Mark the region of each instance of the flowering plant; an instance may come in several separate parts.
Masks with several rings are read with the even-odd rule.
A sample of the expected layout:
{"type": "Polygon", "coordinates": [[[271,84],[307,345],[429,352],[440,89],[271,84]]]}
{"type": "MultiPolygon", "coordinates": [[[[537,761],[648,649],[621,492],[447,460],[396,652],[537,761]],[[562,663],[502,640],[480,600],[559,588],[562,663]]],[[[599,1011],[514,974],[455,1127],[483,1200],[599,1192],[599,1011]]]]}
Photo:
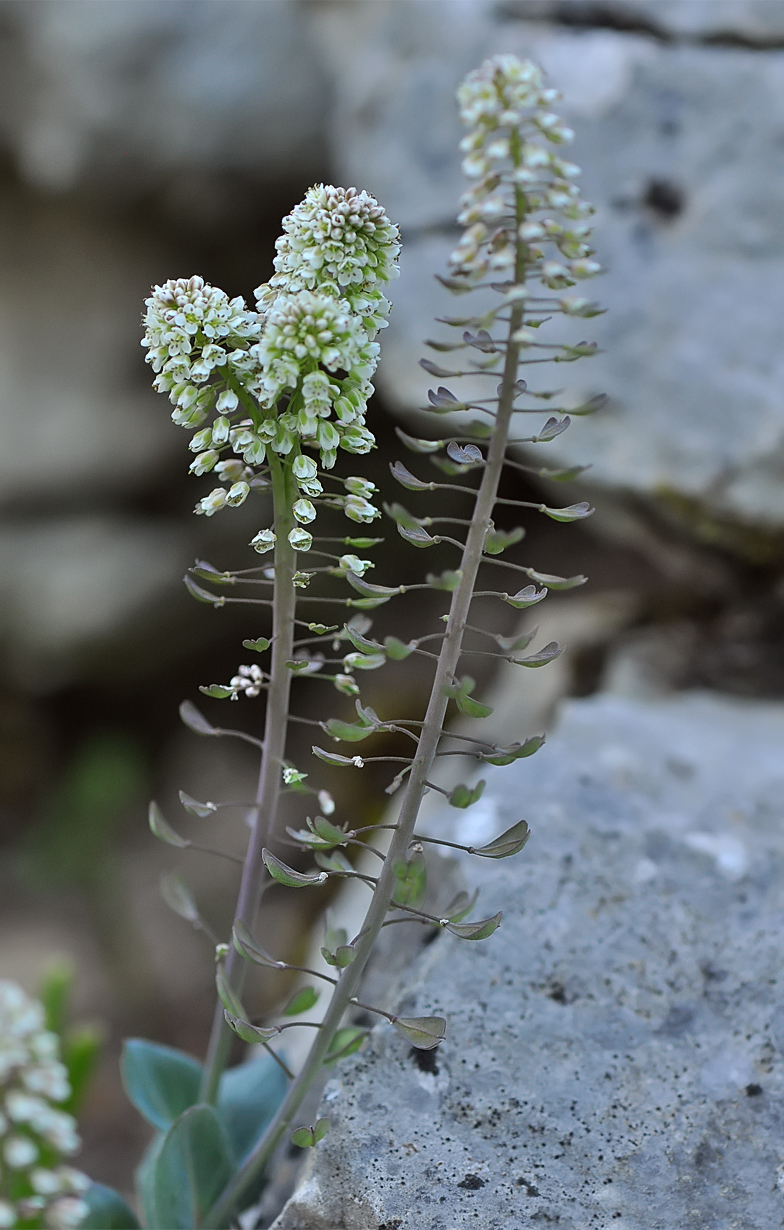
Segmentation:
{"type": "MultiPolygon", "coordinates": [[[[458,492],[466,504],[466,517],[416,516],[398,502],[385,507],[402,539],[421,550],[442,542],[455,551],[455,566],[424,584],[443,595],[445,610],[438,628],[411,641],[373,638],[367,613],[422,585],[375,585],[365,577],[373,563],[361,556],[382,540],[364,536],[318,537],[318,507],[339,508],[352,523],[370,524],[380,517],[373,482],[335,469],[340,452],[363,455],[375,444],[365,421],[379,349],[376,339],[390,312],[383,287],[397,272],[399,233],[372,196],[354,189],[315,186],[284,222],[271,281],[257,290],[255,311],[195,276],[156,287],[147,302],[145,344],[158,389],[169,394],[175,423],[192,430],[193,474],[214,473],[221,482],[195,506],[207,517],[263,492],[272,502],[272,519],[249,542],[265,562],[233,573],[199,561],[185,580],[195,598],[215,605],[248,602],[264,621],[261,633],[242,643],[265,664],[241,665],[229,682],[200,688],[212,700],[266,699],[262,737],[213,724],[188,700],[180,710],[185,725],[204,738],[242,738],[260,751],[258,791],[246,811],[250,832],[230,940],[215,940],[217,1007],[205,1062],[136,1038],[127,1045],[123,1065],[125,1088],[157,1132],[139,1171],[139,1203],[147,1227],[228,1227],[255,1199],[271,1156],[286,1135],[299,1147],[315,1146],[330,1127],[327,1118],[297,1125],[300,1107],[324,1067],[360,1048],[367,1031],[357,1012],[385,1019],[413,1047],[429,1051],[443,1041],[448,1023],[440,1017],[408,1018],[360,1000],[363,973],[383,927],[407,923],[448,932],[464,941],[484,941],[499,927],[501,915],[471,919],[474,902],[464,894],[436,914],[429,908],[423,835],[416,830],[422,797],[433,789],[459,809],[479,799],[485,782],[444,786],[437,781],[442,757],[467,754],[480,763],[503,765],[536,752],[544,737],[504,745],[449,730],[448,710],[479,720],[492,710],[473,696],[474,681],[460,670],[465,656],[490,652],[523,669],[540,668],[562,652],[555,643],[528,654],[536,630],[508,638],[493,635],[470,613],[474,604],[500,601],[522,611],[586,578],[554,576],[500,557],[525,531],[498,529],[493,519],[499,504],[570,523],[591,514],[585,502],[562,507],[498,497],[504,466],[565,482],[580,472],[534,466],[507,448],[543,446],[569,427],[570,416],[597,410],[601,397],[573,410],[552,406],[553,392],[529,386],[519,373],[526,365],[571,361],[595,351],[593,344],[540,340],[542,327],[555,315],[590,317],[600,310],[591,300],[564,292],[599,271],[589,246],[591,211],[574,184],[580,170],[558,152],[573,135],[550,109],[557,96],[535,65],[499,55],[469,75],[459,89],[465,173],[471,182],[458,217],[464,229],[441,283],[457,297],[479,288],[496,294],[491,308],[442,320],[459,338],[429,343],[440,353],[455,355],[455,367],[422,359],[423,369],[440,381],[468,377],[488,395],[458,395],[444,383],[430,390],[428,411],[448,424],[445,437],[415,438],[398,429],[401,442],[417,459],[434,461],[446,482],[420,477],[396,460],[391,475],[409,493],[458,492]],[[273,883],[300,890],[357,878],[370,892],[364,922],[354,937],[328,923],[323,953],[330,974],[293,965],[270,954],[253,933],[261,895],[273,883]],[[315,760],[354,771],[378,759],[402,765],[388,788],[401,802],[390,823],[360,827],[343,823],[331,794],[309,789],[309,775],[285,759],[291,716],[316,728],[315,760]],[[380,715],[362,702],[360,678],[412,654],[433,674],[425,720],[380,715]],[[330,989],[322,1019],[296,1019],[312,1010],[320,991],[307,980],[278,1020],[252,1022],[243,1005],[244,978],[251,966],[298,971],[330,989]],[[320,719],[291,714],[291,686],[298,676],[318,673],[354,702],[352,715],[320,719]],[[316,864],[308,871],[283,861],[278,802],[284,788],[318,800],[319,812],[288,832],[289,842],[316,864]],[[392,730],[410,742],[410,756],[353,755],[353,745],[392,730]],[[314,1028],[310,1051],[294,1072],[278,1043],[285,1029],[314,1028]],[[341,625],[318,624],[300,612],[312,600],[358,611],[341,625]],[[350,587],[329,600],[303,595],[319,573],[350,587]],[[239,1067],[226,1068],[234,1034],[262,1051],[239,1067]],[[550,413],[529,435],[513,434],[521,415],[540,415],[543,399],[550,413]],[[349,856],[363,845],[379,860],[373,875],[357,868],[349,856]],[[501,568],[514,579],[503,590],[479,581],[501,568]],[[330,639],[341,656],[329,659],[311,648],[330,639]],[[320,744],[352,744],[347,755],[320,744]]],[[[173,910],[212,936],[183,880],[171,876],[163,888],[173,910]]],[[[519,853],[530,835],[523,819],[493,841],[470,852],[486,859],[519,853]]],[[[176,848],[203,848],[178,832],[152,803],[149,826],[158,838],[176,848]]],[[[186,813],[207,821],[225,805],[180,795],[186,813]]],[[[138,1225],[127,1206],[115,1204],[113,1225],[138,1225]]]]}

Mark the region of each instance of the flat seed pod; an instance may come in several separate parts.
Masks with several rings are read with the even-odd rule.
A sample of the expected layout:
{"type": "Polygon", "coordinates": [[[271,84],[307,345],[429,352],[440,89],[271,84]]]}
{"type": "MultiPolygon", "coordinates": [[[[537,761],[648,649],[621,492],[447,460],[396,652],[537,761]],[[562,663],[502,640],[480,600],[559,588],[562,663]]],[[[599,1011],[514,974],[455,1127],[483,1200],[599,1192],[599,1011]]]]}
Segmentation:
{"type": "Polygon", "coordinates": [[[361,1046],[369,1031],[363,1028],[349,1026],[336,1031],[329,1050],[324,1060],[325,1067],[357,1051],[361,1046]]]}
{"type": "Polygon", "coordinates": [[[521,541],[526,531],[521,527],[517,527],[509,531],[498,530],[494,528],[489,530],[486,535],[483,547],[485,553],[495,556],[504,551],[507,547],[521,541]]]}
{"type": "Polygon", "coordinates": [[[436,452],[443,448],[443,441],[439,440],[429,440],[417,438],[407,435],[400,427],[395,427],[395,431],[398,437],[409,450],[415,453],[422,454],[427,454],[436,452]]]}
{"type": "Polygon", "coordinates": [[[185,810],[200,818],[206,818],[215,813],[218,809],[216,804],[208,801],[203,803],[196,800],[182,790],[178,792],[180,801],[185,810]]]}
{"type": "Polygon", "coordinates": [[[268,638],[260,637],[254,640],[248,639],[242,641],[243,647],[256,652],[263,652],[270,648],[271,642],[268,638]]]}
{"type": "Polygon", "coordinates": [[[483,454],[479,448],[473,444],[461,445],[451,440],[447,447],[448,456],[455,462],[461,465],[473,465],[482,464],[484,460],[483,454]]]}
{"type": "Polygon", "coordinates": [[[290,867],[268,850],[262,849],[262,859],[271,876],[280,883],[295,888],[315,886],[323,883],[329,878],[325,871],[315,874],[301,873],[290,867]]]}
{"type": "Polygon", "coordinates": [[[532,569],[525,569],[526,573],[533,581],[550,589],[558,591],[566,590],[577,587],[585,583],[588,578],[580,574],[567,578],[565,578],[553,575],[540,573],[532,569]]]}
{"type": "Polygon", "coordinates": [[[461,939],[478,941],[485,939],[492,935],[498,927],[502,919],[502,913],[500,912],[490,918],[468,923],[446,923],[446,930],[461,939]]]}
{"type": "Polygon", "coordinates": [[[206,720],[191,702],[187,700],[181,703],[179,710],[180,717],[183,723],[190,729],[196,733],[206,736],[218,736],[219,732],[206,720]]]}
{"type": "Polygon", "coordinates": [[[321,760],[329,764],[337,766],[353,767],[354,763],[353,758],[340,755],[336,753],[330,752],[313,745],[312,752],[321,760]]]}
{"type": "Polygon", "coordinates": [[[501,595],[505,602],[517,609],[525,609],[543,600],[547,595],[549,589],[545,588],[537,591],[535,584],[523,588],[514,595],[501,595]]]}
{"type": "Polygon", "coordinates": [[[174,912],[187,921],[193,924],[198,924],[201,920],[191,893],[187,886],[177,873],[164,875],[161,879],[161,892],[165,902],[174,912]]]}
{"type": "Polygon", "coordinates": [[[555,438],[569,428],[571,420],[568,415],[560,420],[554,417],[549,418],[539,433],[532,437],[532,442],[547,442],[555,438]]]}
{"type": "Polygon", "coordinates": [[[443,1017],[435,1017],[396,1018],[392,1023],[397,1031],[412,1047],[422,1050],[432,1050],[444,1039],[446,1032],[446,1021],[443,1017]]]}
{"type": "Polygon", "coordinates": [[[178,848],[186,848],[191,845],[190,841],[180,836],[168,823],[157,805],[154,801],[149,804],[148,816],[149,826],[154,836],[165,843],[178,848]]]}
{"type": "Polygon", "coordinates": [[[361,741],[375,732],[376,727],[366,723],[351,724],[337,719],[329,719],[324,725],[326,732],[337,741],[343,741],[356,742],[361,741]]]}
{"type": "Polygon", "coordinates": [[[195,583],[190,575],[186,574],[183,579],[186,588],[195,599],[201,602],[208,603],[216,607],[220,607],[226,604],[224,596],[217,596],[210,593],[195,583]]]}
{"type": "Polygon", "coordinates": [[[294,1016],[310,1010],[316,1003],[320,995],[320,991],[311,986],[306,986],[296,993],[288,1002],[281,1013],[285,1016],[294,1016]]]}
{"type": "Polygon", "coordinates": [[[228,1009],[224,1008],[224,1018],[232,1030],[246,1043],[259,1045],[267,1042],[281,1032],[278,1027],[259,1028],[234,1015],[228,1009]]]}
{"type": "Polygon", "coordinates": [[[397,528],[399,533],[406,541],[419,548],[426,548],[437,544],[441,541],[438,537],[431,536],[425,529],[420,526],[410,527],[402,525],[398,523],[397,528]]]}
{"type": "Polygon", "coordinates": [[[286,968],[286,963],[273,958],[258,945],[247,927],[240,921],[236,921],[232,929],[232,935],[234,946],[239,954],[253,963],[263,967],[279,969],[286,968]]]}
{"type": "Polygon", "coordinates": [[[239,999],[230,987],[220,966],[216,971],[216,987],[219,999],[223,1005],[224,1009],[237,1018],[242,1019],[245,1015],[245,1011],[239,999]]]}
{"type": "Polygon", "coordinates": [[[576,504],[562,508],[555,509],[547,507],[542,510],[549,517],[554,520],[561,522],[570,522],[586,518],[591,515],[595,510],[586,502],[581,502],[576,504]]]}
{"type": "Polygon", "coordinates": [[[200,686],[199,691],[203,694],[211,698],[218,699],[230,699],[234,694],[232,689],[223,685],[214,684],[207,686],[200,686]]]}
{"type": "Polygon", "coordinates": [[[448,797],[448,802],[454,807],[461,809],[465,809],[477,802],[484,792],[486,783],[483,778],[472,788],[460,783],[450,793],[448,797]]]}
{"type": "Polygon", "coordinates": [[[520,744],[514,744],[495,755],[483,755],[483,760],[487,763],[499,766],[504,766],[512,763],[518,759],[527,757],[535,753],[545,743],[545,735],[531,737],[520,744]]]}
{"type": "Polygon", "coordinates": [[[540,651],[535,654],[525,658],[514,658],[515,664],[531,668],[540,667],[549,663],[559,656],[563,651],[563,647],[559,646],[556,642],[551,642],[540,651]]]}
{"type": "Polygon", "coordinates": [[[525,821],[520,821],[500,835],[491,842],[479,848],[471,848],[470,853],[483,857],[497,859],[511,856],[523,849],[530,836],[530,829],[525,821]]]}
{"type": "Polygon", "coordinates": [[[390,470],[394,478],[403,486],[407,489],[415,491],[428,490],[433,490],[433,484],[421,481],[409,472],[402,462],[398,461],[390,465],[390,470]]]}

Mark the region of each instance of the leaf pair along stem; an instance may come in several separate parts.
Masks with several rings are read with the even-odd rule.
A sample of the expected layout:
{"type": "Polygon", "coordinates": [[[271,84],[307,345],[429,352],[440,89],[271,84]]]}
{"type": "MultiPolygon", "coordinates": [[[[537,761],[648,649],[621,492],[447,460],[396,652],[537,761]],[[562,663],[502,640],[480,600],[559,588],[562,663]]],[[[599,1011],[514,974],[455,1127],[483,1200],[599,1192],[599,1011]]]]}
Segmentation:
{"type": "MultiPolygon", "coordinates": [[[[428,707],[389,849],[357,940],[355,960],[341,974],[321,1026],[301,1070],[268,1128],[201,1224],[214,1230],[228,1225],[282,1139],[326,1059],[333,1037],[356,993],[372,949],[386,919],[396,884],[394,865],[404,857],[412,839],[428,777],[437,754],[447,708],[449,687],[456,673],[487,532],[491,527],[513,414],[520,347],[513,339],[524,320],[524,304],[516,302],[512,308],[494,433],[491,438],[460,567],[462,576],[452,596],[446,631],[438,659],[428,707]]],[[[519,284],[525,281],[527,245],[517,238],[515,280],[519,284]]],[[[521,188],[515,188],[517,223],[523,222],[526,204],[521,188]]],[[[267,732],[275,734],[273,723],[278,710],[268,709],[267,732]]],[[[285,710],[281,709],[281,727],[285,726],[285,710]]],[[[265,810],[270,796],[263,795],[265,810]]]]}
{"type": "MultiPolygon", "coordinates": [[[[295,480],[286,459],[281,460],[271,453],[270,461],[276,541],[274,562],[275,584],[272,612],[272,636],[270,674],[265,721],[265,734],[255,803],[248,813],[251,827],[234,921],[252,929],[255,923],[266,873],[261,850],[270,843],[281,790],[281,766],[284,761],[292,675],[286,664],[293,656],[296,597],[294,578],[297,569],[296,552],[289,542],[289,533],[295,524],[291,509],[297,497],[295,480]]],[[[200,1089],[199,1101],[215,1104],[222,1072],[226,1066],[234,1035],[225,1020],[223,1003],[218,999],[200,1089]]],[[[226,956],[223,975],[228,987],[238,998],[241,994],[247,964],[232,945],[226,956]]]]}

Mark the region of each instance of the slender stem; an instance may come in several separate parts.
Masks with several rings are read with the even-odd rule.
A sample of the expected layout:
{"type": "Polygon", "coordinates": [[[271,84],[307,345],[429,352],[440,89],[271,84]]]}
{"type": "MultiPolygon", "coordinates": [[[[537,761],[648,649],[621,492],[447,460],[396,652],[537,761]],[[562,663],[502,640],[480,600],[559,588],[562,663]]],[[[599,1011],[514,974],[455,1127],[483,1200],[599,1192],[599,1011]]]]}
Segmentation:
{"type": "MultiPolygon", "coordinates": [[[[404,856],[413,834],[427,780],[437,752],[448,702],[447,689],[459,664],[463,636],[481,560],[485,534],[490,527],[504,460],[514,401],[520,348],[511,339],[523,322],[524,310],[521,304],[512,309],[495,433],[491,439],[461,564],[462,578],[452,597],[450,613],[434,679],[429,704],[395,830],[356,945],[356,959],[342,973],[318,1033],[303,1066],[267,1130],[202,1222],[204,1229],[225,1226],[288,1129],[324,1061],[334,1035],[355,994],[372,949],[385,920],[396,884],[394,864],[404,856]]],[[[518,243],[516,281],[523,281],[525,252],[523,243],[518,243]]],[[[518,191],[518,214],[522,215],[523,197],[518,191]]]]}
{"type": "MultiPolygon", "coordinates": [[[[284,759],[292,673],[284,664],[293,657],[294,623],[296,596],[293,578],[297,568],[296,555],[287,538],[294,524],[291,509],[296,498],[293,478],[287,467],[273,455],[271,466],[275,531],[275,580],[270,675],[265,722],[265,735],[255,805],[249,813],[252,824],[234,920],[253,930],[266,874],[260,852],[270,842],[281,786],[281,763],[284,759]]],[[[218,1000],[200,1088],[200,1101],[214,1103],[234,1035],[225,1021],[222,1003],[218,1000]]],[[[227,953],[223,971],[227,983],[236,996],[241,994],[247,964],[232,945],[227,953]]]]}

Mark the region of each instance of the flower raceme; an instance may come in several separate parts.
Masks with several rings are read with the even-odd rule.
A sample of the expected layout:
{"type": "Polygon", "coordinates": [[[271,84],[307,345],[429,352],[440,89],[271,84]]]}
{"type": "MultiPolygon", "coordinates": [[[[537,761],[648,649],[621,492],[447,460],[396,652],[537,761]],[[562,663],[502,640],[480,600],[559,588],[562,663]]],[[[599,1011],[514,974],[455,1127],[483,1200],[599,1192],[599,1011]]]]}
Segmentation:
{"type": "Polygon", "coordinates": [[[71,1095],[65,1066],[58,1059],[58,1037],[45,1029],[42,1005],[27,996],[16,983],[0,980],[0,1228],[45,1225],[55,1230],[79,1226],[89,1209],[81,1197],[90,1185],[90,1179],[62,1162],[62,1158],[76,1152],[80,1144],[73,1117],[59,1107],[71,1095]]]}
{"type": "MultiPolygon", "coordinates": [[[[529,276],[538,277],[550,289],[562,289],[601,271],[587,242],[593,207],[582,200],[574,181],[581,169],[550,148],[570,142],[575,134],[549,108],[560,96],[557,90],[545,87],[541,68],[511,55],[500,55],[486,61],[466,78],[458,90],[461,119],[469,131],[461,143],[464,174],[474,183],[462,198],[458,221],[466,228],[450,260],[454,273],[475,279],[490,274],[514,275],[517,238],[527,245],[526,266],[529,276]]],[[[560,308],[567,314],[582,315],[583,301],[564,299],[560,308]]]]}
{"type": "MultiPolygon", "coordinates": [[[[189,446],[196,455],[189,469],[198,476],[214,471],[223,482],[200,500],[195,511],[209,517],[224,507],[241,505],[254,487],[266,487],[263,468],[272,454],[291,463],[300,496],[293,509],[297,522],[308,522],[316,515],[311,500],[323,494],[316,461],[306,450],[312,450],[325,471],[334,467],[339,449],[355,454],[367,453],[375,444],[364,420],[379,352],[375,334],[387,324],[389,305],[380,288],[397,274],[398,231],[375,200],[364,192],[318,184],[284,221],[271,281],[257,289],[257,311],[196,276],[156,286],[146,302],[144,345],[156,376],[155,388],[170,395],[175,423],[196,431],[189,446]]],[[[350,491],[345,500],[333,497],[351,519],[366,521],[379,514],[367,500],[350,491]]],[[[312,536],[297,528],[288,537],[300,551],[309,548],[312,536]]],[[[272,531],[261,531],[252,544],[262,552],[274,546],[272,531]]]]}

